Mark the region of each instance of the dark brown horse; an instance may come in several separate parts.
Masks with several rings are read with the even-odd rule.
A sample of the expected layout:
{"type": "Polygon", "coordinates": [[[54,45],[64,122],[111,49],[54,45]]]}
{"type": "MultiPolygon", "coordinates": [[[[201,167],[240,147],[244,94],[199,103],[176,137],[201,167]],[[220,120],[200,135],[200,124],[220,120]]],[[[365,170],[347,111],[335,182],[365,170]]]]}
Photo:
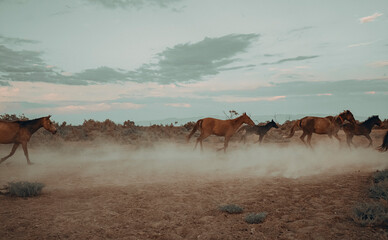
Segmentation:
{"type": "Polygon", "coordinates": [[[27,147],[27,144],[31,137],[36,131],[42,127],[54,134],[58,131],[50,120],[51,115],[46,117],[38,118],[33,120],[21,121],[0,121],[0,144],[14,144],[10,153],[10,154],[0,159],[0,163],[1,163],[13,155],[20,144],[21,144],[28,164],[32,164],[29,158],[27,147]]]}
{"type": "Polygon", "coordinates": [[[261,143],[263,138],[266,134],[271,128],[278,128],[278,126],[272,119],[272,121],[263,126],[256,125],[252,126],[245,126],[239,129],[238,132],[244,131],[245,129],[245,133],[242,136],[239,142],[244,141],[244,145],[246,142],[246,136],[253,134],[259,135],[259,139],[257,142],[261,143]]]}
{"type": "Polygon", "coordinates": [[[379,151],[384,152],[382,151],[387,151],[388,149],[388,131],[387,131],[384,137],[382,145],[377,148],[379,151]]]}
{"type": "Polygon", "coordinates": [[[224,143],[224,147],[218,150],[224,149],[224,153],[228,145],[230,139],[234,133],[238,130],[240,126],[244,123],[248,124],[252,126],[256,124],[252,121],[246,113],[245,113],[240,116],[234,119],[226,120],[222,120],[211,118],[206,118],[198,120],[190,134],[187,137],[187,143],[193,134],[199,129],[201,133],[197,139],[194,149],[198,146],[197,145],[199,141],[202,150],[203,150],[202,141],[209,136],[213,134],[217,136],[224,136],[225,138],[224,143]]]}
{"type": "Polygon", "coordinates": [[[358,136],[362,135],[366,137],[369,141],[369,143],[368,147],[372,146],[372,140],[370,136],[371,131],[374,125],[376,125],[380,126],[382,122],[381,121],[377,115],[370,117],[365,121],[359,124],[355,123],[357,124],[347,123],[342,125],[342,128],[346,135],[347,141],[348,146],[351,147],[351,144],[356,147],[354,143],[353,144],[352,139],[354,135],[358,136]]]}
{"type": "Polygon", "coordinates": [[[312,133],[321,134],[327,134],[330,138],[333,136],[337,138],[339,142],[340,140],[338,133],[340,126],[344,123],[345,119],[354,124],[356,123],[352,113],[348,110],[347,110],[336,116],[316,117],[308,116],[296,121],[292,128],[288,137],[286,138],[290,138],[294,135],[296,127],[300,127],[303,131],[303,133],[300,137],[303,143],[307,145],[304,139],[307,135],[307,142],[310,147],[312,147],[311,143],[312,133]]]}

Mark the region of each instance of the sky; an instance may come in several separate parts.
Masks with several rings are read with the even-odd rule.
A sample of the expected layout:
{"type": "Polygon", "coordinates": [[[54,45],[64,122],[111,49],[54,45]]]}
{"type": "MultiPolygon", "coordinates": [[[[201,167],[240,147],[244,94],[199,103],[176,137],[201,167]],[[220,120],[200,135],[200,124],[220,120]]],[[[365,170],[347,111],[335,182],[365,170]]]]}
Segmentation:
{"type": "Polygon", "coordinates": [[[252,116],[284,114],[294,115],[298,114],[307,115],[321,114],[336,115],[347,108],[356,116],[380,115],[381,120],[388,117],[388,0],[357,1],[275,0],[106,0],[0,0],[0,114],[23,114],[32,119],[51,114],[54,121],[79,124],[88,119],[103,120],[110,119],[118,123],[131,120],[136,122],[170,118],[196,118],[210,116],[224,116],[223,112],[234,110],[240,113],[246,112],[252,116]]]}

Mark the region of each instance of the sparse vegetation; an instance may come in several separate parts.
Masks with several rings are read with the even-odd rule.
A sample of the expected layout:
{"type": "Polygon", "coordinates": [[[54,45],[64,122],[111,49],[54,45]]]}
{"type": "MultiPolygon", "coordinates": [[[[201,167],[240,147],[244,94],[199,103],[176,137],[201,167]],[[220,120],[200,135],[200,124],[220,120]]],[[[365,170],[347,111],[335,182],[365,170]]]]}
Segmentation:
{"type": "Polygon", "coordinates": [[[372,175],[372,180],[373,178],[374,183],[378,183],[386,180],[387,179],[388,181],[388,170],[384,170],[382,171],[378,171],[372,175]]]}
{"type": "Polygon", "coordinates": [[[219,206],[219,210],[223,212],[226,212],[230,214],[238,214],[243,212],[243,208],[237,205],[231,204],[227,204],[229,205],[225,205],[219,206]]]}
{"type": "Polygon", "coordinates": [[[363,226],[388,226],[388,210],[385,206],[380,203],[376,203],[372,202],[373,203],[360,203],[354,207],[353,212],[353,220],[363,226]]]}
{"type": "Polygon", "coordinates": [[[266,218],[267,214],[266,212],[262,212],[258,213],[252,213],[248,214],[245,218],[245,221],[250,224],[256,224],[264,222],[265,218],[266,218]]]}
{"type": "Polygon", "coordinates": [[[12,182],[8,183],[8,190],[10,195],[12,196],[23,197],[27,197],[36,196],[40,194],[44,186],[44,184],[36,182],[32,183],[23,181],[25,182],[12,182]]]}
{"type": "Polygon", "coordinates": [[[376,184],[375,184],[369,188],[369,195],[371,198],[388,200],[388,180],[380,182],[376,184]]]}

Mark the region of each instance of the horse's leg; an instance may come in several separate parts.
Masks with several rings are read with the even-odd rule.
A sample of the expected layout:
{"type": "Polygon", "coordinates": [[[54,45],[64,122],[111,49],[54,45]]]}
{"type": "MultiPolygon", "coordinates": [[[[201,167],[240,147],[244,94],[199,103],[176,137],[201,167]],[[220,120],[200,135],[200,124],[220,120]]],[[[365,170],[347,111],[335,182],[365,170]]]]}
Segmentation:
{"type": "Polygon", "coordinates": [[[303,131],[303,133],[300,137],[301,141],[307,146],[306,142],[304,140],[305,136],[307,135],[305,131],[303,131]]]}
{"type": "Polygon", "coordinates": [[[309,146],[311,147],[309,148],[313,148],[311,144],[312,133],[310,133],[307,137],[307,141],[309,146]]]}
{"type": "Polygon", "coordinates": [[[352,141],[352,136],[349,134],[347,134],[346,137],[347,143],[349,148],[351,148],[351,144],[352,142],[351,139],[352,141]]]}
{"type": "Polygon", "coordinates": [[[23,142],[22,145],[23,150],[26,158],[27,159],[27,163],[30,165],[34,164],[30,161],[28,152],[27,147],[27,142],[23,142]]]}
{"type": "Polygon", "coordinates": [[[260,135],[259,138],[259,144],[261,144],[263,139],[264,135],[260,135]]]}
{"type": "Polygon", "coordinates": [[[369,144],[368,147],[372,146],[372,140],[369,134],[365,134],[367,135],[363,135],[369,140],[369,144]]]}
{"type": "Polygon", "coordinates": [[[217,150],[219,151],[223,149],[225,154],[226,152],[226,150],[228,146],[229,141],[231,137],[232,136],[225,136],[224,145],[224,147],[217,150]]]}
{"type": "Polygon", "coordinates": [[[10,154],[4,157],[0,160],[0,163],[4,162],[6,160],[14,154],[20,144],[18,143],[14,143],[14,144],[10,153],[10,154]]]}
{"type": "Polygon", "coordinates": [[[245,134],[243,135],[242,136],[239,142],[243,141],[244,144],[246,144],[246,135],[245,134]]]}
{"type": "Polygon", "coordinates": [[[210,135],[211,134],[204,133],[206,132],[201,132],[200,136],[198,137],[195,145],[194,150],[196,149],[198,142],[200,143],[201,151],[203,151],[203,146],[202,141],[210,135]]]}

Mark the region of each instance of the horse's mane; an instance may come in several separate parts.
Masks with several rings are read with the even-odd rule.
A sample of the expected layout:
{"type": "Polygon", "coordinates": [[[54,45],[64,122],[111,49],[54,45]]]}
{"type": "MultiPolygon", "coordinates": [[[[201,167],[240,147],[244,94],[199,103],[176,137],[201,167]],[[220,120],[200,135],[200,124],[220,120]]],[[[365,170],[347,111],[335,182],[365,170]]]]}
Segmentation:
{"type": "Polygon", "coordinates": [[[26,126],[33,125],[40,121],[40,120],[44,118],[45,117],[40,117],[42,118],[38,118],[30,120],[19,120],[13,121],[19,124],[21,126],[26,126]]]}
{"type": "Polygon", "coordinates": [[[361,123],[361,125],[369,125],[370,123],[371,122],[378,118],[378,115],[375,115],[368,118],[368,119],[361,123]]]}

